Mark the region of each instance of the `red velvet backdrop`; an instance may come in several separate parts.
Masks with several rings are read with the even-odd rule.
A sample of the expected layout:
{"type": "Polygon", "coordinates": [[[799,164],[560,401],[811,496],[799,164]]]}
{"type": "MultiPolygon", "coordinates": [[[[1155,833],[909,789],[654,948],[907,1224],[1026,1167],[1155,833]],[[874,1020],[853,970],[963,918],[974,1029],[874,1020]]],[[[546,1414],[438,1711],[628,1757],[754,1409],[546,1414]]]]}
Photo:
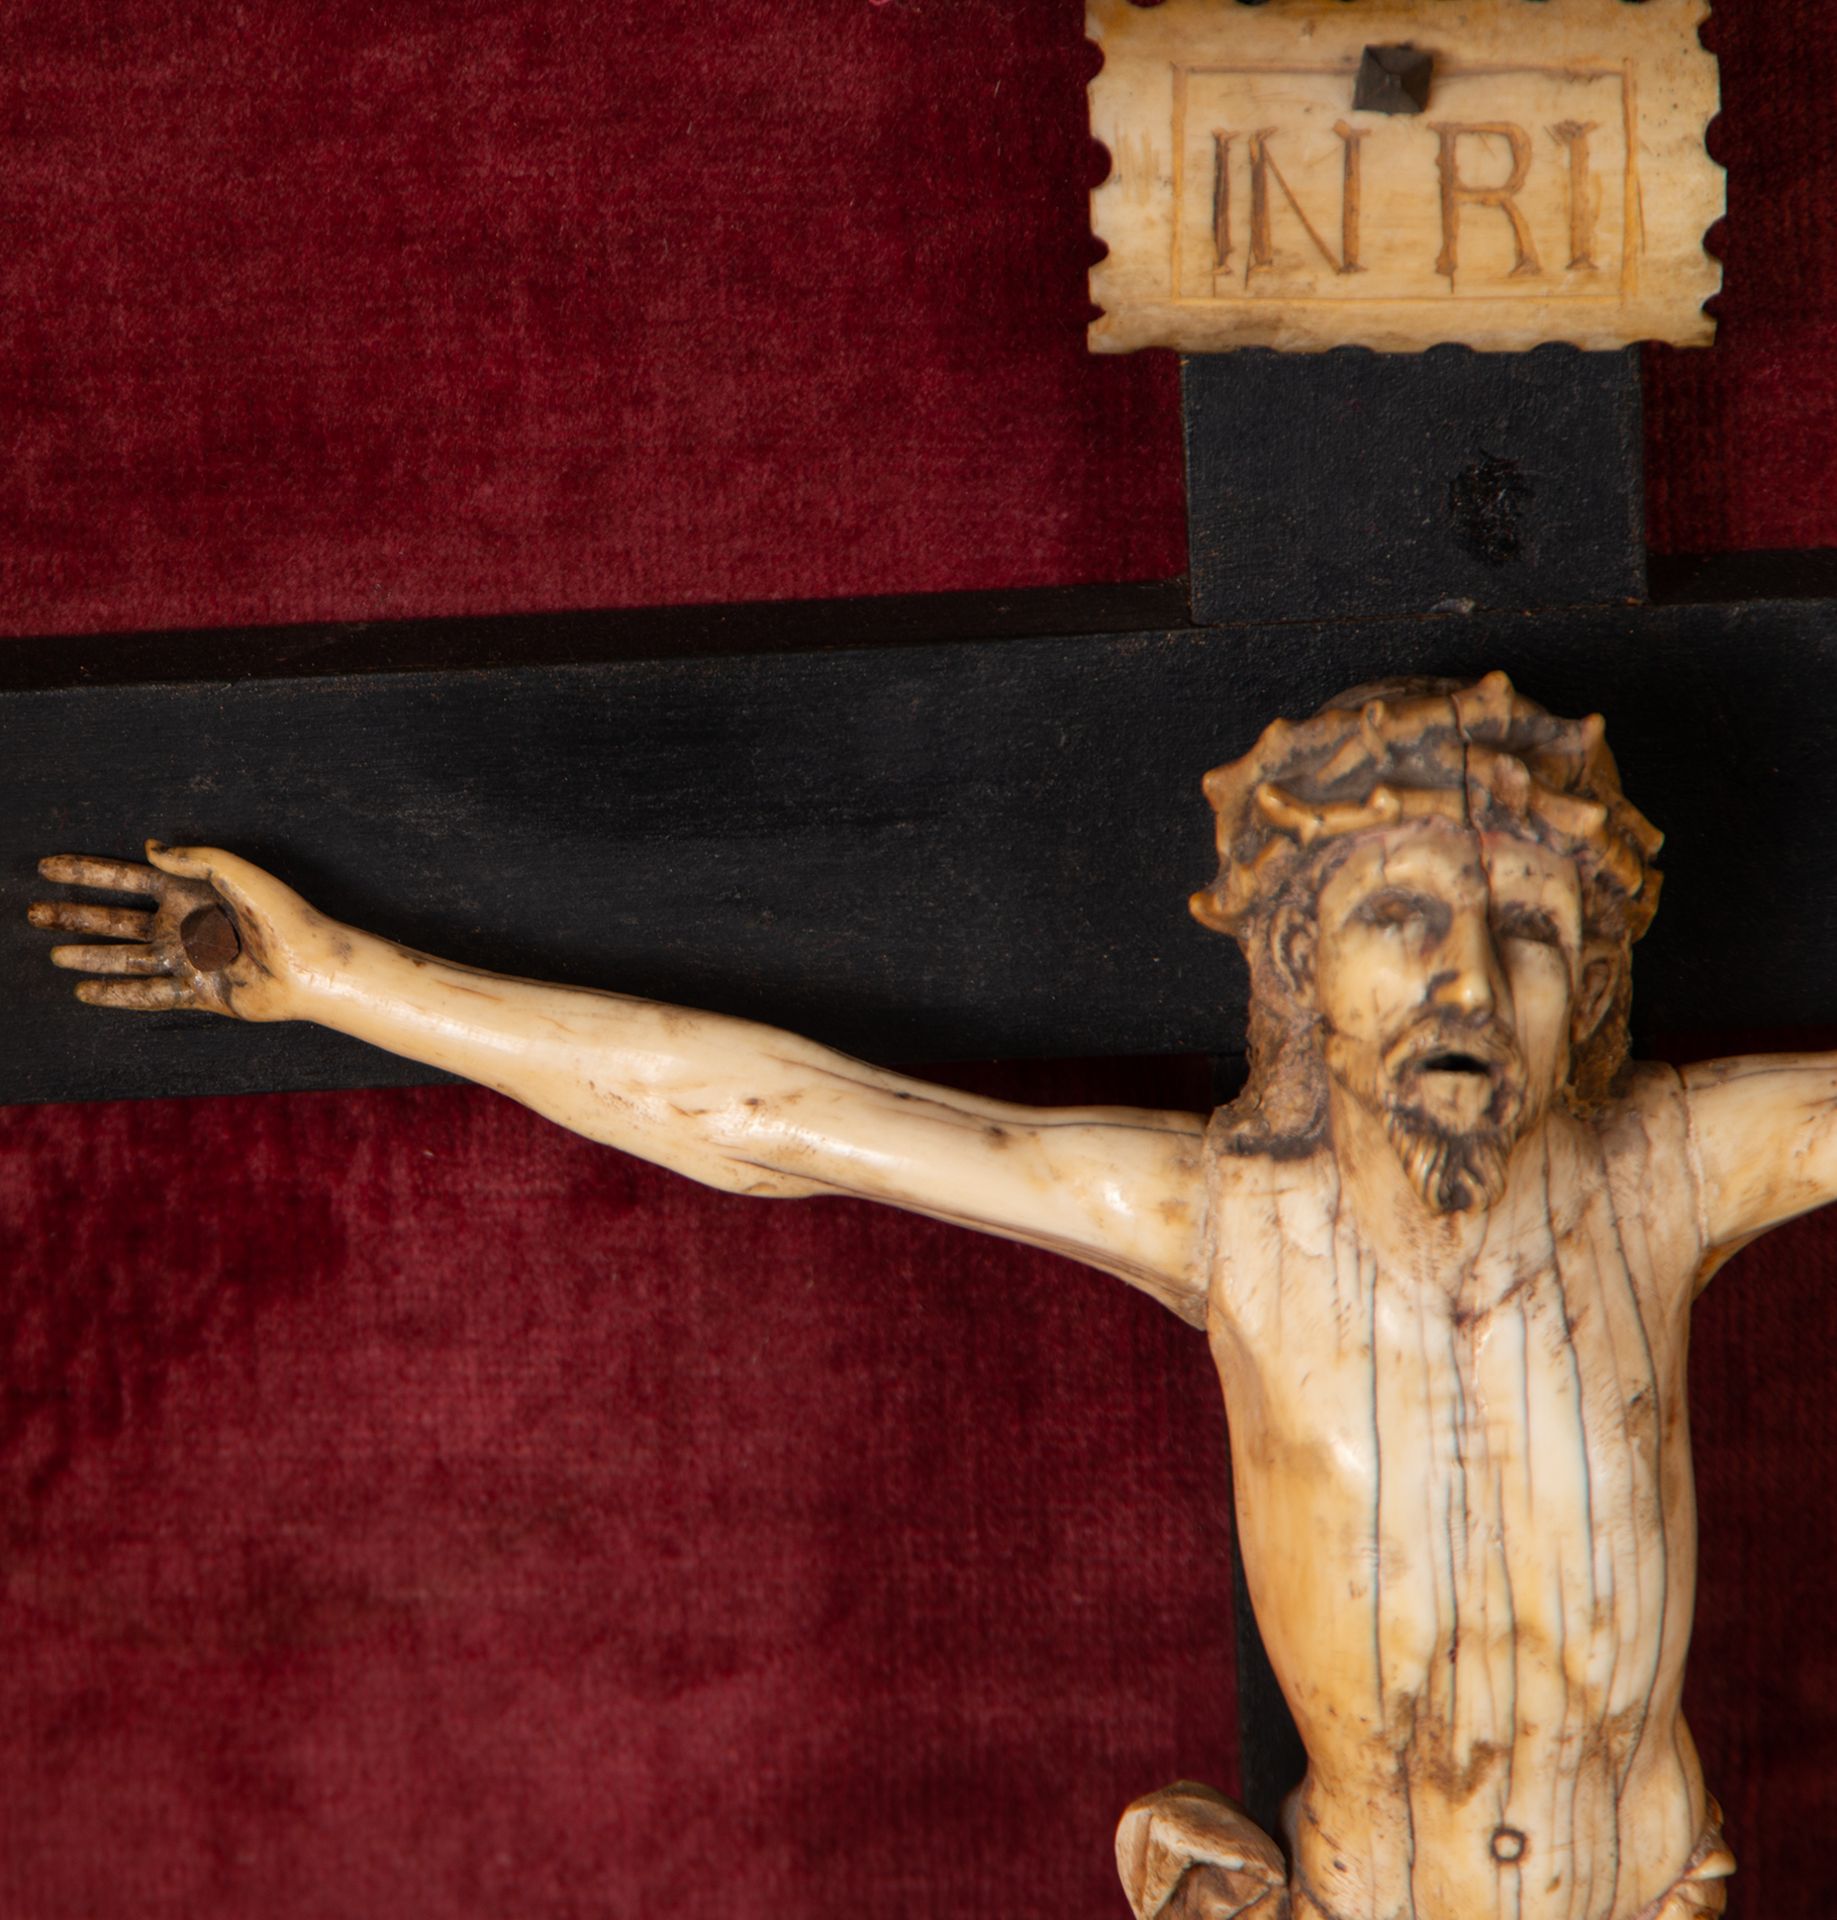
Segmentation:
{"type": "MultiPolygon", "coordinates": [[[[102,1916],[1118,1914],[1107,1833],[1125,1800],[1180,1773],[1234,1784],[1224,1432],[1202,1342],[1138,1295],[1070,1265],[844,1202],[768,1206],[708,1194],[562,1134],[486,1093],[440,1090],[0,1112],[0,1645],[0,1916],[102,1916]]],[[[1082,352],[1086,72],[1078,1],[863,0],[298,5],[57,4],[12,7],[3,92],[0,621],[18,633],[1158,577],[1183,566],[1176,377],[1169,357],[1095,361],[1082,352]]],[[[1837,1691],[1830,1632],[1834,1222],[1806,1222],[1725,1270],[1701,1311],[1695,1395],[1706,1558],[1691,1700],[1742,1865],[1737,1911],[1778,1917],[1824,1910],[1837,1691]]],[[[1818,0],[1724,0],[1722,157],[1733,166],[1722,345],[1649,362],[1653,543],[1670,552],[1837,544],[1837,22],[1818,0]]],[[[1002,1084],[1037,1098],[1203,1099],[1180,1065],[1014,1072],[1002,1084]]]]}

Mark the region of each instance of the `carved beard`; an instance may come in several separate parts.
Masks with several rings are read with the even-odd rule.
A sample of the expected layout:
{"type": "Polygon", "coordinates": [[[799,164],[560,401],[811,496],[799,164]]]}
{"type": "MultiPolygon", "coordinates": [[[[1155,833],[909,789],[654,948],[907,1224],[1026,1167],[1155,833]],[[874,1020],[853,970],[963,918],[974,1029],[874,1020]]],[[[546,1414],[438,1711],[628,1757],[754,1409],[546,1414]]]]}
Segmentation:
{"type": "Polygon", "coordinates": [[[1430,1212],[1447,1213],[1494,1206],[1504,1197],[1512,1151],[1537,1116],[1526,1095],[1523,1063],[1513,1034],[1491,1019],[1471,1024],[1456,1017],[1432,1016],[1415,1023],[1381,1049],[1331,1031],[1324,1036],[1323,1053],[1330,1072],[1370,1111],[1379,1116],[1408,1181],[1430,1212]],[[1474,1125],[1456,1129],[1420,1105],[1422,1063],[1437,1053],[1458,1053],[1479,1058],[1490,1068],[1491,1090],[1483,1118],[1474,1125]]]}
{"type": "Polygon", "coordinates": [[[1457,1134],[1445,1131],[1422,1115],[1388,1105],[1383,1114],[1387,1135],[1413,1188],[1432,1212],[1447,1213],[1494,1206],[1504,1197],[1511,1154],[1519,1134],[1497,1127],[1457,1134]]]}

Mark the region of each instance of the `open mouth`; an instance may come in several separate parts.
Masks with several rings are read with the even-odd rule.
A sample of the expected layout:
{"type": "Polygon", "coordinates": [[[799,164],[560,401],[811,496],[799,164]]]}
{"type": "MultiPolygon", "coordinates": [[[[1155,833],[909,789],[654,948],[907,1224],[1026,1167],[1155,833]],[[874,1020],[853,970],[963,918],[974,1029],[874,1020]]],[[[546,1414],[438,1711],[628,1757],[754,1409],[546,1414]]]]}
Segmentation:
{"type": "Polygon", "coordinates": [[[1490,1063],[1473,1054],[1450,1050],[1429,1053],[1416,1065],[1419,1073],[1463,1075],[1491,1079],[1494,1069],[1490,1063]]]}

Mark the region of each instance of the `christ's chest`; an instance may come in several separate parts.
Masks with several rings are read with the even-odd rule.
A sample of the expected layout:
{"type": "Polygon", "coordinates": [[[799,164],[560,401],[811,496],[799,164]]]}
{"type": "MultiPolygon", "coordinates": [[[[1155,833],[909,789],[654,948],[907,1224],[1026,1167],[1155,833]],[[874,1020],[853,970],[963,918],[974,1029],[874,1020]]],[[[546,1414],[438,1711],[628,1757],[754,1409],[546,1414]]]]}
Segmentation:
{"type": "Polygon", "coordinates": [[[1679,1386],[1649,1336],[1624,1231],[1603,1190],[1585,1182],[1564,1208],[1542,1204],[1453,1278],[1388,1270],[1343,1213],[1273,1197],[1259,1218],[1242,1218],[1238,1249],[1258,1258],[1215,1337],[1232,1417],[1247,1570],[1313,1567],[1321,1606],[1346,1618],[1314,1623],[1365,1666],[1365,1714],[1391,1738],[1433,1746],[1453,1788],[1535,1725],[1598,1728],[1646,1696],[1662,1638],[1667,1580],[1660,1400],[1679,1386]]]}

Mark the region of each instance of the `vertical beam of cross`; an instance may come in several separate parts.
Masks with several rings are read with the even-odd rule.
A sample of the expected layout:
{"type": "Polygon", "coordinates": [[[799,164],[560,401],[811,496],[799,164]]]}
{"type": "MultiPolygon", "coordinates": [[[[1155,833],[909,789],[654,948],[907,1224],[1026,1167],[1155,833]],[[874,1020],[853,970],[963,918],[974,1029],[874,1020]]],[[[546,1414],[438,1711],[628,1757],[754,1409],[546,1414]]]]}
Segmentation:
{"type": "MultiPolygon", "coordinates": [[[[1437,614],[1457,623],[1478,608],[1556,609],[1644,601],[1646,592],[1641,404],[1637,350],[1595,355],[1555,346],[1526,355],[1481,354],[1449,346],[1414,356],[1377,356],[1358,350],[1286,357],[1266,350],[1188,357],[1182,365],[1192,614],[1196,626],[1437,614]]],[[[1233,1551],[1240,1759],[1246,1811],[1268,1832],[1280,1832],[1281,1803],[1305,1770],[1305,1754],[1263,1646],[1240,1560],[1233,1551]]],[[[1237,1063],[1217,1062],[1221,1094],[1237,1063]]]]}
{"type": "Polygon", "coordinates": [[[1183,381],[1193,615],[1197,624],[1314,620],[1628,603],[1646,597],[1640,391],[1636,350],[1593,355],[1551,346],[1520,356],[1442,347],[1421,355],[1380,356],[1356,349],[1292,356],[1261,349],[1186,359],[1183,381]]]}

